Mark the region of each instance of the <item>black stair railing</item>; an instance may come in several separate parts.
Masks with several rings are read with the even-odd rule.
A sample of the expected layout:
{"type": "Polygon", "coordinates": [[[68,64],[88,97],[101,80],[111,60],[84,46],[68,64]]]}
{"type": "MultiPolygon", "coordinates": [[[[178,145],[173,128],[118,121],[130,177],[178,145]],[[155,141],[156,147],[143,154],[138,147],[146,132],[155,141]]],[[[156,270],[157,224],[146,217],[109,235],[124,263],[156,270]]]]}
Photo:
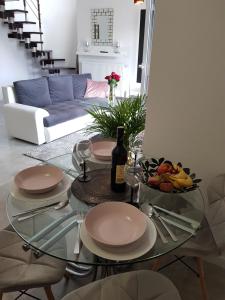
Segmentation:
{"type": "Polygon", "coordinates": [[[31,52],[33,58],[37,58],[42,57],[39,61],[40,65],[42,66],[42,70],[47,70],[51,74],[56,74],[60,73],[60,70],[76,70],[75,67],[62,66],[54,65],[55,62],[63,62],[66,60],[63,58],[53,58],[52,56],[53,50],[47,50],[43,48],[42,29],[42,25],[40,5],[40,0],[20,0],[20,2],[23,6],[23,9],[6,9],[5,4],[6,0],[0,0],[0,19],[2,19],[4,24],[8,24],[7,25],[9,29],[8,37],[10,38],[19,39],[19,43],[22,45],[24,44],[27,49],[31,52]],[[24,31],[24,25],[29,24],[37,24],[38,21],[38,31],[24,31]],[[24,14],[24,20],[18,20],[14,17],[18,14],[24,14]],[[36,21],[29,21],[27,17],[28,13],[35,17],[36,21]],[[34,36],[40,36],[40,39],[33,39],[34,36]]]}
{"type": "MultiPolygon", "coordinates": [[[[28,7],[29,9],[33,14],[36,19],[37,19],[38,23],[39,30],[40,34],[40,42],[41,51],[43,51],[43,47],[42,30],[41,12],[40,7],[40,1],[38,0],[36,0],[36,4],[33,0],[23,0],[24,10],[26,11],[28,7]]],[[[27,14],[25,14],[25,20],[28,21],[27,18],[27,14]]],[[[28,37],[26,38],[28,43],[30,42],[29,40],[30,38],[28,37]]],[[[38,50],[34,48],[32,52],[36,52],[38,50]]]]}

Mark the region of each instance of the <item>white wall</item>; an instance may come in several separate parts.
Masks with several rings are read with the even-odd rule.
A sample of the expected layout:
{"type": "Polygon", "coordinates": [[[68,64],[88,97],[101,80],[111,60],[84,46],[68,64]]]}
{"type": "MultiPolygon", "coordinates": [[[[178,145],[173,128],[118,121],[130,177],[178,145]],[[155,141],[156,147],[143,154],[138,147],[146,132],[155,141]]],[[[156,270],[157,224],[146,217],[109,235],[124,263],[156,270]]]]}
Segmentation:
{"type": "MultiPolygon", "coordinates": [[[[45,49],[53,49],[53,56],[56,58],[65,58],[66,60],[65,65],[70,66],[76,66],[76,47],[77,49],[76,40],[77,40],[76,33],[76,10],[77,0],[40,0],[41,9],[41,13],[43,30],[44,34],[43,37],[45,44],[45,49]]],[[[64,64],[62,61],[60,64],[64,64]]]]}
{"type": "MultiPolygon", "coordinates": [[[[59,0],[40,0],[43,27],[42,29],[44,33],[43,38],[45,43],[44,46],[45,49],[53,49],[53,56],[56,58],[65,58],[66,62],[65,65],[74,66],[76,65],[76,0],[65,0],[63,1],[59,0]]],[[[5,85],[12,84],[13,81],[17,80],[33,78],[40,76],[40,69],[39,64],[34,62],[34,60],[30,57],[30,53],[14,39],[10,39],[7,37],[8,33],[7,26],[0,21],[0,101],[2,97],[1,87],[5,85]]],[[[7,9],[14,8],[23,8],[22,4],[22,0],[19,1],[7,2],[6,7],[7,9]]],[[[25,24],[25,30],[39,31],[36,25],[29,26],[25,24]]],[[[28,19],[32,21],[37,21],[31,11],[29,12],[28,19]]],[[[25,19],[23,15],[18,14],[15,19],[19,20],[25,19]]],[[[61,65],[64,64],[62,61],[61,65]]]]}
{"type": "Polygon", "coordinates": [[[19,46],[17,41],[13,39],[9,39],[7,35],[8,35],[8,31],[6,26],[0,23],[0,101],[2,98],[2,94],[1,87],[7,85],[11,85],[13,81],[31,78],[39,76],[39,69],[32,59],[24,49],[24,46],[19,46]]]}
{"type": "Polygon", "coordinates": [[[144,146],[145,153],[158,157],[162,156],[174,161],[181,161],[188,166],[202,178],[205,185],[216,175],[225,171],[225,34],[225,1],[197,0],[172,0],[168,1],[156,0],[156,19],[153,43],[151,67],[150,89],[144,146]]]}
{"type": "Polygon", "coordinates": [[[136,84],[137,65],[138,51],[139,32],[140,16],[140,9],[144,9],[146,5],[141,5],[135,6],[131,0],[90,0],[78,0],[77,9],[77,27],[78,31],[77,35],[78,41],[78,46],[81,46],[86,39],[91,43],[90,12],[90,8],[114,8],[114,16],[113,41],[119,41],[121,45],[121,50],[127,52],[128,57],[124,59],[128,65],[130,77],[126,79],[129,81],[132,89],[136,84]]]}

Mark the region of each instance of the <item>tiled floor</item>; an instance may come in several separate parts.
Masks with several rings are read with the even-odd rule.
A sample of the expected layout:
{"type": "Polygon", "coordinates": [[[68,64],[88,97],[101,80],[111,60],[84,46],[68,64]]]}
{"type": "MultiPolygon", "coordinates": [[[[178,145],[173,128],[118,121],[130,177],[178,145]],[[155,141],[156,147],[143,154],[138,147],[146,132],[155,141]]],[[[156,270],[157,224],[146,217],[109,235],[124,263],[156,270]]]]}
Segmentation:
{"type": "MultiPolygon", "coordinates": [[[[2,106],[0,103],[0,229],[8,224],[5,208],[5,199],[6,201],[9,186],[8,183],[10,180],[19,170],[29,166],[35,165],[37,161],[29,158],[22,155],[22,153],[35,147],[31,144],[13,139],[9,139],[5,130],[2,114],[2,106]]],[[[180,263],[176,263],[163,270],[162,273],[172,280],[177,287],[181,295],[183,300],[196,300],[200,299],[200,291],[198,278],[181,264],[180,263]]],[[[225,300],[225,269],[210,263],[205,263],[206,280],[210,296],[210,300],[225,300]]],[[[53,286],[53,291],[57,300],[62,298],[63,295],[76,288],[89,282],[90,278],[81,279],[73,277],[68,281],[64,278],[61,282],[53,286]]],[[[28,292],[30,292],[41,299],[47,299],[42,289],[36,289],[28,292]]],[[[16,293],[4,294],[3,300],[13,300],[18,294],[16,293]]],[[[150,263],[135,265],[134,268],[149,268],[150,263]]],[[[32,299],[25,295],[20,298],[25,300],[32,299]]],[[[188,262],[192,264],[194,260],[187,258],[188,262]]]]}

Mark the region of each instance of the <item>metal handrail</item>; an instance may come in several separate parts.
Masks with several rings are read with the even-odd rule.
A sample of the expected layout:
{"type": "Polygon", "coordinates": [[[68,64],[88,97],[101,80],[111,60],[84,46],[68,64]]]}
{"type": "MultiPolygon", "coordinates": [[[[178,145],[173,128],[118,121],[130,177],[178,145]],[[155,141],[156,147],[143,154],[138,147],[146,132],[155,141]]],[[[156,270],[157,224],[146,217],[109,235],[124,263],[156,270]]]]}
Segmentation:
{"type": "MultiPolygon", "coordinates": [[[[35,1],[37,2],[35,5],[34,0],[30,0],[30,2],[27,0],[23,0],[24,5],[24,9],[25,11],[27,6],[28,6],[34,15],[37,19],[38,21],[39,31],[42,32],[42,25],[41,18],[40,5],[40,1],[38,0],[35,1]],[[33,8],[32,6],[33,4],[33,8]]],[[[42,42],[43,41],[42,36],[40,33],[40,41],[42,42]]],[[[43,49],[43,44],[41,43],[41,52],[43,49]]],[[[27,13],[25,16],[26,22],[27,20],[27,13]]]]}
{"type": "MultiPolygon", "coordinates": [[[[35,12],[31,5],[30,4],[27,0],[25,0],[26,5],[25,6],[27,5],[33,13],[35,17],[39,20],[38,12],[35,12]]],[[[36,7],[35,5],[35,9],[38,10],[36,7]]]]}

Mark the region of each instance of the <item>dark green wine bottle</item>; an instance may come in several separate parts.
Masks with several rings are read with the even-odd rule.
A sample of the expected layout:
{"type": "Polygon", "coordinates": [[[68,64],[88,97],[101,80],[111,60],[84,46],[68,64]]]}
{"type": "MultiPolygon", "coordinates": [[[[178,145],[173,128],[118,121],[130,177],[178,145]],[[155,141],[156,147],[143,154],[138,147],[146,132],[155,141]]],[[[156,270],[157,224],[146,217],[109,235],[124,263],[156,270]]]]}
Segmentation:
{"type": "Polygon", "coordinates": [[[127,151],[123,144],[124,136],[124,127],[121,126],[117,128],[117,143],[116,147],[112,150],[112,158],[111,179],[111,189],[116,192],[121,193],[119,192],[124,192],[126,188],[125,175],[125,165],[127,161],[127,151]]]}

